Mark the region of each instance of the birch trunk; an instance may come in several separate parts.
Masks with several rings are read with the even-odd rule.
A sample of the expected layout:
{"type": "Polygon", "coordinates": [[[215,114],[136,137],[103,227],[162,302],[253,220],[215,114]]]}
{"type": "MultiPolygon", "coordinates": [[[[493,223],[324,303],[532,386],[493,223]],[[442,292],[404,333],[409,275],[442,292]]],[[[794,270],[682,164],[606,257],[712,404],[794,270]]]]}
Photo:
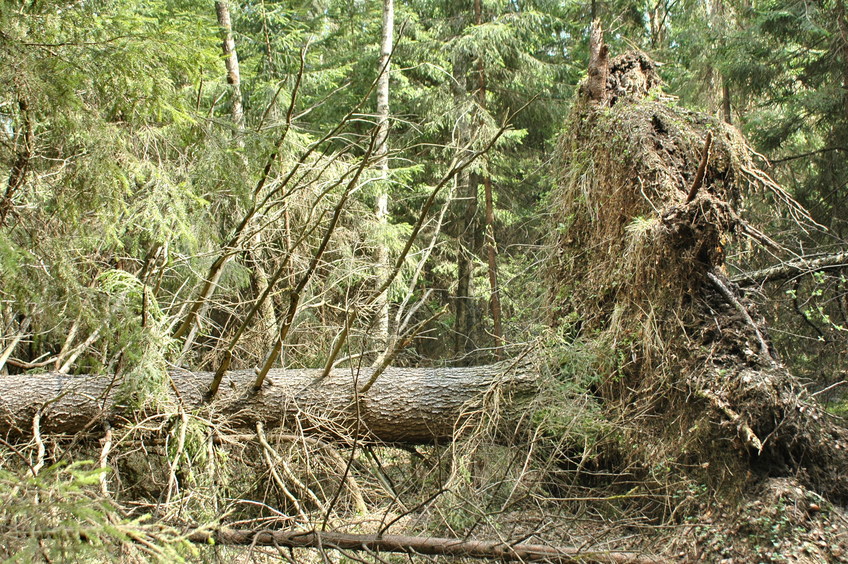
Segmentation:
{"type": "Polygon", "coordinates": [[[227,0],[217,0],[215,4],[218,23],[222,40],[222,47],[227,73],[227,81],[232,87],[231,103],[232,105],[231,114],[233,122],[238,129],[242,129],[244,125],[244,115],[242,97],[240,86],[240,71],[237,53],[233,36],[230,12],[227,0]]]}
{"type": "MultiPolygon", "coordinates": [[[[375,151],[376,165],[383,183],[381,191],[378,195],[375,211],[379,229],[384,230],[388,222],[388,194],[387,185],[389,169],[388,154],[388,139],[389,129],[390,59],[393,48],[394,4],[393,0],[383,0],[382,17],[383,15],[381,47],[378,69],[380,73],[377,84],[377,117],[379,126],[377,136],[377,143],[375,151]]],[[[381,293],[375,304],[377,312],[376,339],[384,346],[389,342],[389,322],[388,289],[381,293]]],[[[388,250],[382,243],[377,250],[376,264],[381,286],[388,273],[388,250]]]]}

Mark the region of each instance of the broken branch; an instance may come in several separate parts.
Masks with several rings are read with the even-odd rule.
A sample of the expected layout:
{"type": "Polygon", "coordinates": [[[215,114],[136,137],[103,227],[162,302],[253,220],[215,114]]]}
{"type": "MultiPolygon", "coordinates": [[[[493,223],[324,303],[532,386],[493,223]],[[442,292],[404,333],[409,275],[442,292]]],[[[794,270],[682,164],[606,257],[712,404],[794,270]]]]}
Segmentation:
{"type": "Polygon", "coordinates": [[[750,272],[741,274],[732,278],[732,282],[739,284],[751,285],[787,279],[794,276],[801,276],[824,270],[848,267],[848,251],[842,251],[814,259],[804,257],[781,264],[750,272]]]}
{"type": "Polygon", "coordinates": [[[399,553],[422,555],[436,555],[497,560],[501,561],[544,562],[563,564],[585,564],[589,563],[610,564],[628,563],[633,564],[661,564],[666,560],[633,552],[583,550],[578,548],[553,546],[537,544],[508,544],[501,541],[466,540],[453,538],[425,537],[398,535],[374,535],[352,534],[324,531],[270,530],[247,530],[221,529],[217,531],[203,531],[190,534],[187,538],[191,542],[205,544],[212,542],[217,544],[251,546],[274,546],[399,553]]]}
{"type": "Polygon", "coordinates": [[[706,170],[706,165],[709,158],[709,153],[712,142],[712,133],[708,131],[706,135],[705,143],[702,151],[700,163],[694,180],[687,197],[686,203],[690,203],[696,196],[703,182],[706,170]]]}

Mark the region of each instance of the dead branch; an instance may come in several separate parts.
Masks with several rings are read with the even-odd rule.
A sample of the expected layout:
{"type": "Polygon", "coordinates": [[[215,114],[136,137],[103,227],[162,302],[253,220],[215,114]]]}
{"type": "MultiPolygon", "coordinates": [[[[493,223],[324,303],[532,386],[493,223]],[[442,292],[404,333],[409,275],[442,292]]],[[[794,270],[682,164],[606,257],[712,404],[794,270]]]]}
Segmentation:
{"type": "Polygon", "coordinates": [[[848,251],[843,251],[812,259],[804,257],[777,265],[754,271],[740,274],[730,280],[734,283],[747,286],[788,279],[792,277],[808,275],[818,271],[848,267],[848,251]]]}
{"type": "Polygon", "coordinates": [[[826,228],[815,221],[808,211],[783,188],[768,175],[765,171],[747,166],[742,166],[740,170],[753,181],[771,192],[786,208],[798,226],[806,233],[807,231],[806,227],[811,226],[826,230],[826,228]]]}
{"type": "MultiPolygon", "coordinates": [[[[308,519],[298,499],[288,488],[285,481],[282,479],[277,470],[278,463],[282,463],[286,476],[290,478],[292,474],[290,468],[274,449],[270,446],[265,437],[263,427],[261,422],[256,422],[257,438],[263,450],[263,454],[271,476],[274,482],[292,504],[303,522],[307,523],[308,519]]],[[[295,484],[305,490],[308,488],[299,480],[295,478],[295,484]]],[[[320,501],[316,496],[315,500],[318,506],[323,508],[320,501]]]]}
{"type": "Polygon", "coordinates": [[[705,143],[702,151],[700,163],[694,180],[687,196],[686,203],[690,203],[696,196],[703,182],[706,170],[706,166],[709,158],[710,149],[712,141],[712,133],[708,131],[706,135],[705,143]]]}
{"type": "Polygon", "coordinates": [[[205,544],[212,542],[218,544],[248,546],[273,546],[398,553],[418,555],[434,555],[497,560],[502,561],[543,562],[563,564],[617,564],[621,563],[640,564],[660,564],[668,561],[658,557],[633,552],[584,550],[577,548],[522,543],[508,544],[501,541],[466,540],[454,538],[422,537],[399,535],[367,535],[320,531],[264,530],[257,531],[247,530],[222,529],[217,531],[203,531],[190,534],[187,538],[191,542],[205,544]]]}
{"type": "MultiPolygon", "coordinates": [[[[199,310],[211,297],[226,264],[238,250],[247,227],[258,213],[269,206],[269,202],[282,193],[282,200],[290,194],[283,192],[293,178],[316,150],[345,127],[368,98],[375,82],[364,97],[337,123],[335,127],[317,142],[312,144],[301,154],[299,159],[279,185],[265,195],[260,202],[253,204],[245,213],[228,242],[221,247],[220,253],[209,269],[197,297],[192,303],[180,326],[174,331],[174,338],[177,339],[187,334],[194,326],[198,318],[199,310]]],[[[305,60],[302,52],[300,67],[287,116],[287,123],[277,140],[265,163],[262,174],[253,190],[254,200],[258,199],[270,178],[270,173],[290,129],[291,117],[304,69],[305,60]]]]}
{"type": "Polygon", "coordinates": [[[168,460],[169,470],[169,475],[165,505],[169,505],[173,495],[178,492],[179,485],[178,474],[181,468],[181,460],[184,456],[185,452],[186,435],[189,421],[188,415],[181,405],[179,410],[180,420],[178,430],[178,440],[174,457],[168,460]]]}
{"type": "Polygon", "coordinates": [[[42,410],[40,408],[33,418],[32,428],[33,436],[37,446],[37,451],[36,462],[32,467],[33,473],[36,477],[40,470],[44,467],[46,450],[40,431],[42,414],[42,410]]]}
{"type": "Polygon", "coordinates": [[[104,435],[103,444],[99,459],[99,468],[104,471],[99,476],[100,489],[103,496],[109,496],[107,471],[106,470],[108,463],[108,458],[111,452],[113,435],[111,426],[108,422],[104,422],[104,429],[105,433],[104,435]]]}
{"type": "Polygon", "coordinates": [[[753,330],[757,338],[760,350],[760,357],[773,364],[773,360],[770,355],[770,350],[758,326],[751,317],[747,310],[739,301],[725,284],[712,272],[708,272],[707,275],[709,279],[735,309],[742,315],[746,322],[753,330]]]}
{"type": "MultiPolygon", "coordinates": [[[[391,271],[383,280],[381,284],[364,305],[365,309],[370,308],[391,285],[397,277],[405,264],[406,258],[411,250],[440,191],[450,181],[481,156],[488,153],[499,139],[507,130],[512,119],[523,111],[531,102],[527,102],[516,111],[508,115],[499,129],[480,150],[474,151],[463,159],[458,156],[464,154],[465,150],[458,152],[448,169],[439,182],[431,191],[427,199],[422,206],[420,214],[409,235],[403,248],[398,255],[391,271]]],[[[336,339],[326,361],[324,370],[319,380],[326,378],[335,362],[348,336],[349,329],[356,317],[356,310],[351,310],[348,314],[345,324],[336,339]]],[[[465,148],[470,148],[470,143],[465,148]]]]}
{"type": "Polygon", "coordinates": [[[377,360],[373,366],[374,370],[369,379],[362,388],[359,393],[366,393],[376,381],[383,372],[396,357],[398,353],[410,345],[426,326],[446,313],[447,309],[446,307],[419,323],[405,336],[398,342],[396,340],[391,348],[383,353],[377,360]]]}
{"type": "Polygon", "coordinates": [[[332,216],[319,246],[313,256],[307,269],[290,295],[290,301],[285,320],[279,331],[276,342],[267,356],[263,365],[257,372],[257,376],[252,387],[254,391],[259,390],[262,386],[268,372],[277,361],[289,331],[294,321],[298,308],[302,292],[313,276],[335,230],[342,212],[351,194],[358,186],[359,179],[369,162],[376,145],[378,130],[373,130],[368,148],[364,156],[334,209],[332,216]]]}
{"type": "Polygon", "coordinates": [[[725,414],[732,423],[736,424],[740,435],[745,445],[761,453],[763,448],[763,444],[752,429],[744,420],[740,414],[734,410],[723,400],[710,390],[701,390],[696,394],[710,401],[713,407],[725,414]]]}
{"type": "Polygon", "coordinates": [[[17,346],[24,337],[25,336],[30,324],[30,319],[26,318],[21,322],[17,334],[12,338],[11,342],[0,354],[0,371],[2,371],[6,363],[17,346]]]}

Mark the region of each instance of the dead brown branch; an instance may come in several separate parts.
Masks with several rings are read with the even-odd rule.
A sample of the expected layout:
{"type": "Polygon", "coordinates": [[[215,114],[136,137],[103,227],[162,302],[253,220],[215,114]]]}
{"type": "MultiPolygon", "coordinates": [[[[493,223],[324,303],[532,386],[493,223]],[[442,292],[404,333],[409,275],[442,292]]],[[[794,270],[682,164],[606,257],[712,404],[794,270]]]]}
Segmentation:
{"type": "Polygon", "coordinates": [[[203,544],[211,542],[226,545],[257,546],[273,546],[397,553],[419,555],[434,555],[497,560],[501,561],[542,562],[565,564],[620,564],[660,564],[668,561],[654,556],[633,552],[584,550],[576,548],[522,543],[511,544],[500,541],[467,540],[454,538],[424,537],[400,535],[372,535],[352,534],[324,531],[262,530],[258,531],[246,530],[222,529],[217,531],[206,531],[191,533],[187,538],[192,542],[203,544]]]}
{"type": "Polygon", "coordinates": [[[686,203],[690,203],[696,196],[703,182],[706,170],[706,166],[709,158],[710,149],[712,141],[712,133],[708,131],[706,135],[704,146],[702,151],[700,163],[694,180],[688,194],[686,203]]]}

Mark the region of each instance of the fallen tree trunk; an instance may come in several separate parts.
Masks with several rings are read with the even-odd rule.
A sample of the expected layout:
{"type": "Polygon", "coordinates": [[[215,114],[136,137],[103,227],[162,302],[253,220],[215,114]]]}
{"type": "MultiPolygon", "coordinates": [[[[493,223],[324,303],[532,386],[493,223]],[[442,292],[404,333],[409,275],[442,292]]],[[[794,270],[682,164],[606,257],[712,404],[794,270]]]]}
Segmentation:
{"type": "MultiPolygon", "coordinates": [[[[530,363],[514,361],[476,367],[450,368],[387,368],[367,394],[360,396],[354,391],[371,377],[371,369],[335,369],[327,379],[319,381],[322,370],[272,370],[263,389],[254,393],[251,388],[255,375],[252,370],[226,372],[218,397],[208,407],[212,413],[226,416],[227,425],[232,428],[251,428],[259,420],[269,427],[295,422],[306,431],[333,437],[351,437],[391,443],[429,443],[450,439],[463,414],[482,406],[487,393],[496,389],[519,396],[529,396],[535,391],[536,375],[530,363]]],[[[33,418],[40,411],[40,432],[71,434],[84,430],[101,421],[120,422],[138,416],[137,406],[127,406],[121,383],[113,377],[98,375],[70,376],[56,372],[40,375],[19,375],[0,378],[0,435],[25,436],[32,433],[33,418]]],[[[204,397],[214,373],[176,370],[170,373],[170,398],[185,410],[194,411],[204,406],[204,397]]]]}
{"type": "Polygon", "coordinates": [[[732,279],[734,283],[745,286],[770,282],[813,273],[824,270],[848,267],[848,250],[812,259],[802,258],[759,270],[740,274],[732,279]]]}
{"type": "Polygon", "coordinates": [[[196,532],[187,537],[192,542],[206,544],[210,542],[227,545],[292,547],[347,550],[490,559],[502,561],[543,562],[563,564],[580,563],[617,564],[621,563],[640,564],[657,564],[666,561],[633,552],[609,551],[596,551],[536,544],[506,544],[500,541],[465,540],[453,538],[423,537],[399,535],[367,535],[320,531],[260,530],[261,531],[223,529],[215,532],[196,532]]]}

